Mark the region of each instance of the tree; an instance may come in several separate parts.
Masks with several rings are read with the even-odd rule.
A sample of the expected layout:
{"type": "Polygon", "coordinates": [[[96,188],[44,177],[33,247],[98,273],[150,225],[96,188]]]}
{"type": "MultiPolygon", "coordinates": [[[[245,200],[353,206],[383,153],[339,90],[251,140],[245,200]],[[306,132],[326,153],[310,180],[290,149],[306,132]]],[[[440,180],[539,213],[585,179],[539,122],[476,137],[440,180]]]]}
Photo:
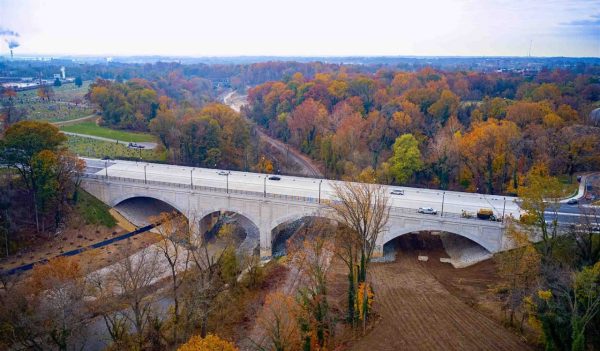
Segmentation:
{"type": "Polygon", "coordinates": [[[81,87],[83,85],[83,81],[81,77],[82,76],[79,76],[75,78],[74,83],[77,87],[81,87]]]}
{"type": "Polygon", "coordinates": [[[547,167],[542,164],[536,164],[527,175],[525,180],[525,184],[519,188],[518,194],[521,199],[521,207],[527,214],[521,218],[523,223],[531,225],[535,229],[540,231],[542,243],[542,253],[544,259],[549,259],[555,246],[559,228],[557,211],[560,206],[560,199],[566,196],[565,188],[557,178],[549,176],[547,167]],[[548,225],[546,217],[550,212],[552,219],[548,225]]]}
{"type": "Polygon", "coordinates": [[[187,248],[190,252],[191,269],[189,273],[189,278],[186,283],[185,301],[188,314],[188,320],[191,325],[200,325],[200,337],[206,337],[208,330],[208,317],[215,307],[214,301],[221,292],[225,291],[228,287],[222,273],[222,267],[223,261],[227,256],[228,251],[231,245],[232,233],[233,228],[229,225],[224,225],[219,230],[217,236],[224,242],[217,248],[209,248],[208,242],[204,239],[204,235],[191,235],[187,248]]]}
{"type": "Polygon", "coordinates": [[[423,162],[421,158],[421,153],[418,146],[418,142],[412,134],[405,134],[397,138],[393,146],[393,155],[389,160],[391,174],[398,183],[406,183],[413,177],[414,173],[422,169],[423,165],[423,162]]]}
{"type": "Polygon", "coordinates": [[[514,317],[517,312],[521,311],[521,320],[518,328],[523,331],[523,323],[527,315],[523,308],[524,299],[535,291],[536,285],[539,279],[540,269],[540,255],[530,241],[526,233],[519,230],[513,223],[509,223],[507,235],[512,244],[515,248],[499,255],[497,260],[498,268],[498,273],[502,280],[500,287],[501,291],[506,291],[502,296],[504,312],[509,311],[509,315],[508,319],[511,326],[514,324],[514,317]]]}
{"type": "Polygon", "coordinates": [[[227,341],[222,339],[216,335],[208,334],[206,337],[202,338],[198,336],[192,336],[189,341],[179,347],[176,351],[236,351],[238,350],[233,343],[227,341]]]}
{"type": "MultiPolygon", "coordinates": [[[[340,248],[336,253],[344,261],[348,268],[349,289],[348,293],[349,297],[349,321],[354,322],[356,318],[354,307],[357,286],[361,283],[366,283],[368,265],[375,249],[378,236],[385,230],[389,217],[388,198],[384,187],[375,184],[346,182],[333,184],[336,200],[328,204],[332,211],[332,216],[342,227],[338,232],[336,247],[340,248]],[[357,274],[354,269],[358,266],[357,274]]],[[[366,328],[367,312],[363,321],[363,328],[366,328]]],[[[365,302],[368,295],[364,294],[365,302]]]]}
{"type": "Polygon", "coordinates": [[[299,269],[301,281],[306,283],[298,288],[298,301],[304,312],[299,318],[301,335],[305,349],[321,349],[331,347],[331,337],[334,327],[334,322],[330,312],[329,303],[327,297],[328,290],[327,285],[327,275],[330,265],[330,260],[334,250],[334,242],[331,237],[335,229],[326,219],[313,218],[302,229],[302,235],[304,239],[301,244],[293,248],[288,243],[288,255],[291,259],[292,264],[299,269]]]}
{"type": "Polygon", "coordinates": [[[257,318],[257,323],[266,335],[268,345],[256,345],[260,348],[266,348],[270,350],[281,351],[297,351],[301,350],[301,337],[297,323],[298,317],[301,313],[301,310],[294,298],[281,292],[274,292],[268,294],[265,299],[264,306],[257,318]]]}
{"type": "Polygon", "coordinates": [[[42,100],[49,100],[54,96],[54,92],[51,86],[42,85],[37,89],[37,93],[38,97],[42,100]]]}
{"type": "Polygon", "coordinates": [[[172,336],[174,344],[178,342],[178,331],[181,322],[180,309],[180,289],[184,282],[185,273],[188,269],[190,253],[184,246],[189,241],[190,235],[190,226],[187,220],[183,215],[176,213],[162,213],[156,218],[152,219],[152,223],[161,223],[157,227],[160,237],[156,246],[167,262],[170,271],[171,283],[171,296],[173,300],[173,317],[172,336]]]}
{"type": "Polygon", "coordinates": [[[112,284],[121,292],[121,296],[123,303],[130,312],[125,315],[135,328],[136,332],[137,349],[143,349],[145,339],[144,334],[149,323],[154,304],[154,296],[150,293],[150,288],[163,273],[159,259],[159,253],[151,248],[146,248],[134,253],[131,247],[126,247],[126,258],[118,262],[112,266],[108,274],[108,279],[112,280],[112,284]]]}
{"type": "Polygon", "coordinates": [[[16,101],[17,95],[15,91],[7,88],[8,89],[0,89],[0,101],[1,105],[0,120],[2,123],[2,127],[4,130],[15,123],[23,119],[27,116],[27,110],[16,106],[16,101]]]}
{"type": "Polygon", "coordinates": [[[31,287],[34,297],[35,313],[39,316],[48,335],[48,341],[52,342],[60,351],[85,346],[86,336],[86,318],[88,317],[84,299],[87,287],[87,281],[79,266],[72,258],[61,257],[50,260],[47,264],[35,266],[32,272],[31,287]]]}
{"type": "Polygon", "coordinates": [[[472,179],[479,190],[486,189],[488,194],[494,194],[496,189],[505,189],[511,177],[511,173],[516,172],[520,137],[521,137],[518,127],[515,123],[508,121],[499,121],[492,119],[488,119],[487,121],[474,124],[470,132],[464,134],[459,140],[459,148],[462,161],[475,179],[472,179]]]}
{"type": "MultiPolygon", "coordinates": [[[[61,149],[61,145],[66,139],[65,135],[60,132],[58,128],[46,122],[32,121],[23,121],[15,124],[7,129],[4,139],[0,141],[0,160],[3,164],[16,170],[20,175],[23,185],[30,195],[34,213],[37,231],[41,231],[40,220],[40,213],[45,210],[44,206],[52,204],[52,199],[59,201],[61,206],[76,188],[69,185],[77,185],[77,181],[73,181],[83,169],[83,163],[75,158],[67,152],[61,149]]],[[[60,217],[60,207],[54,207],[59,215],[56,219],[58,223],[60,217]]]]}
{"type": "Polygon", "coordinates": [[[428,108],[427,112],[436,119],[440,121],[443,126],[451,115],[455,115],[458,109],[459,104],[460,100],[456,95],[449,90],[444,90],[441,94],[439,99],[428,108]]]}

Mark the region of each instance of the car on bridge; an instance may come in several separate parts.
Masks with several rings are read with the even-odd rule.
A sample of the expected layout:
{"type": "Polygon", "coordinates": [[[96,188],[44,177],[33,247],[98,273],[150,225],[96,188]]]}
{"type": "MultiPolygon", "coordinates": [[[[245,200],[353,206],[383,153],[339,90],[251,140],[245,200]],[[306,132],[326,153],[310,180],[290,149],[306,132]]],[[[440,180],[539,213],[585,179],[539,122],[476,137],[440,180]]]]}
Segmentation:
{"type": "Polygon", "coordinates": [[[418,213],[425,214],[437,215],[437,210],[434,209],[430,207],[420,207],[417,211],[418,213]]]}
{"type": "Polygon", "coordinates": [[[271,176],[267,178],[270,180],[278,181],[281,180],[281,177],[277,176],[271,176]]]}
{"type": "Polygon", "coordinates": [[[228,171],[221,170],[223,171],[219,171],[218,174],[219,175],[226,176],[230,174],[230,172],[228,171]]]}
{"type": "Polygon", "coordinates": [[[404,195],[404,190],[400,189],[394,189],[396,190],[392,190],[390,194],[395,195],[404,195]]]}

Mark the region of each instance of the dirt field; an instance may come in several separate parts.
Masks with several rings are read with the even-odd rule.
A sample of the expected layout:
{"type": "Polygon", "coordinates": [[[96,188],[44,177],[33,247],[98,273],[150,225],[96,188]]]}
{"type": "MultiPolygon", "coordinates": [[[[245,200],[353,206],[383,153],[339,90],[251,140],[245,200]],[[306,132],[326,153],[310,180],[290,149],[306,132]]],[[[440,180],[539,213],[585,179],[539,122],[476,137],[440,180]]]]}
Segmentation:
{"type": "Polygon", "coordinates": [[[376,295],[375,311],[381,318],[371,332],[351,346],[352,350],[524,350],[530,349],[521,339],[497,322],[471,306],[479,303],[478,294],[484,294],[492,274],[491,263],[487,263],[489,267],[477,265],[465,270],[454,269],[449,265],[441,264],[438,259],[444,252],[440,250],[427,251],[408,248],[404,245],[398,251],[396,262],[373,264],[370,269],[370,278],[373,283],[376,295]],[[421,262],[417,260],[418,251],[429,256],[430,262],[421,262]]]}

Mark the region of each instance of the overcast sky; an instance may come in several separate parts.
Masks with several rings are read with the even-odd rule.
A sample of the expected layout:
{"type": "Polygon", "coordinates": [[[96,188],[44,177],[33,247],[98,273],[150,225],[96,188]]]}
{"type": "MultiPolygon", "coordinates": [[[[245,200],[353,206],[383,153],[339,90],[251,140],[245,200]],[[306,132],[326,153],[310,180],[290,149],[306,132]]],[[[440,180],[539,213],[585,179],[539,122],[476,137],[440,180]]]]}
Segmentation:
{"type": "Polygon", "coordinates": [[[318,56],[345,55],[396,55],[527,56],[532,42],[531,55],[536,56],[587,56],[600,57],[600,0],[452,0],[448,1],[424,0],[405,1],[399,0],[190,0],[97,0],[0,0],[0,32],[14,31],[20,34],[18,38],[5,35],[0,45],[0,56],[8,52],[6,40],[17,38],[21,46],[15,49],[15,54],[144,55],[221,56],[247,55],[318,56]]]}

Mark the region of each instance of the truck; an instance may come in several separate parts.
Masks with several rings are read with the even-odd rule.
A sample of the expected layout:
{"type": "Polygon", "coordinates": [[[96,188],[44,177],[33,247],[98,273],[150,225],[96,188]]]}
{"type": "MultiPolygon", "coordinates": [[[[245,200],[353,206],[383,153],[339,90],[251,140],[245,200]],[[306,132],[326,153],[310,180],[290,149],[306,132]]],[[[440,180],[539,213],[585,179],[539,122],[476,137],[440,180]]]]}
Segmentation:
{"type": "Polygon", "coordinates": [[[492,209],[486,208],[481,208],[477,213],[477,217],[478,219],[495,221],[497,219],[496,218],[492,209]]]}

